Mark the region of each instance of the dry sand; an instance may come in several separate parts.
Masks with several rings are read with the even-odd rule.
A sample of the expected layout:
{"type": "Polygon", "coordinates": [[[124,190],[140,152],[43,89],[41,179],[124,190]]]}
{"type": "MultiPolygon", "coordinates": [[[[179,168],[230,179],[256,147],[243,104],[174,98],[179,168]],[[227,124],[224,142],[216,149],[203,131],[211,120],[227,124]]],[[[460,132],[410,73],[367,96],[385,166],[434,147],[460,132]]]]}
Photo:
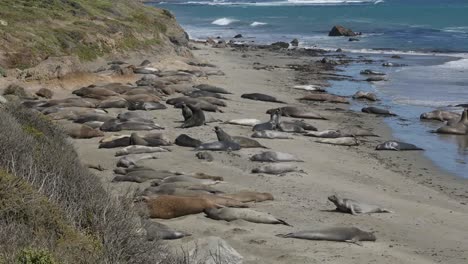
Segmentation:
{"type": "MultiPolygon", "coordinates": [[[[270,213],[290,223],[294,227],[250,223],[242,221],[227,222],[208,219],[202,214],[159,221],[173,228],[193,235],[167,244],[175,248],[183,247],[189,241],[206,236],[218,236],[229,242],[244,258],[244,263],[430,263],[448,263],[459,264],[468,262],[468,210],[466,202],[468,196],[466,181],[454,178],[442,172],[419,154],[412,152],[378,152],[373,150],[377,143],[391,138],[381,118],[359,113],[325,110],[337,107],[333,104],[318,104],[313,108],[331,120],[321,121],[312,120],[307,122],[317,126],[318,130],[360,126],[371,129],[382,137],[366,139],[360,147],[344,147],[315,143],[313,138],[296,135],[290,140],[276,140],[258,139],[262,144],[274,150],[294,154],[306,162],[296,164],[304,173],[289,173],[283,176],[259,175],[250,173],[251,169],[258,164],[250,161],[248,157],[264,149],[244,149],[234,152],[213,152],[215,160],[209,163],[196,159],[193,149],[171,146],[171,153],[160,153],[158,159],[143,161],[144,165],[158,169],[167,169],[188,172],[201,172],[225,177],[225,182],[215,187],[228,192],[243,190],[271,192],[276,200],[251,205],[254,209],[270,213]],[[345,243],[278,238],[275,234],[332,226],[355,226],[367,231],[376,231],[377,242],[364,242],[363,246],[345,243]],[[334,206],[326,200],[328,196],[335,193],[390,209],[396,213],[355,216],[333,212],[334,206]]],[[[260,50],[244,52],[200,46],[201,50],[194,51],[195,57],[217,65],[226,75],[198,79],[199,83],[209,83],[223,87],[232,92],[225,113],[209,113],[219,119],[250,118],[268,120],[267,109],[284,105],[240,99],[241,93],[256,92],[270,94],[293,105],[300,105],[296,99],[305,93],[291,88],[295,84],[295,72],[285,66],[291,63],[304,63],[318,58],[292,56],[260,50]],[[269,70],[253,70],[254,62],[259,62],[263,65],[280,66],[269,70]]],[[[74,141],[80,155],[85,163],[101,164],[109,170],[96,173],[111,190],[119,194],[129,188],[145,188],[146,184],[126,183],[111,183],[113,169],[117,159],[113,156],[116,150],[97,149],[98,139],[74,141]]],[[[170,107],[162,111],[153,111],[155,122],[166,127],[165,134],[174,139],[182,132],[205,141],[215,141],[214,124],[187,129],[178,128],[182,119],[180,110],[170,107]]],[[[225,131],[233,135],[251,136],[252,132],[249,127],[221,124],[225,131]]]]}

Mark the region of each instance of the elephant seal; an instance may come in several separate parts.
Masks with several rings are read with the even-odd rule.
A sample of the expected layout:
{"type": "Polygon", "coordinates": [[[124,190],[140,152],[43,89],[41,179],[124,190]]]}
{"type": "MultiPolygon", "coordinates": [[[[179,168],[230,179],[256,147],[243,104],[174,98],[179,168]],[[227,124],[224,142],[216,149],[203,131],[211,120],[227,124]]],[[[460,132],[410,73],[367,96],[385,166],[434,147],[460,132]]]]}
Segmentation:
{"type": "Polygon", "coordinates": [[[377,101],[379,100],[375,94],[370,92],[358,91],[352,96],[354,100],[355,99],[365,99],[371,101],[377,101]]]}
{"type": "Polygon", "coordinates": [[[369,113],[378,115],[391,116],[397,116],[396,114],[388,110],[380,108],[374,107],[365,107],[364,109],[363,107],[361,111],[365,113],[369,113]]]}
{"type": "Polygon", "coordinates": [[[215,204],[227,207],[240,208],[247,208],[250,206],[238,200],[220,195],[207,194],[199,193],[197,194],[195,193],[190,195],[186,195],[184,196],[190,197],[194,197],[201,198],[209,200],[215,204]]]}
{"type": "Polygon", "coordinates": [[[185,134],[181,134],[176,138],[175,143],[176,145],[186,147],[193,147],[195,148],[201,145],[202,143],[201,141],[193,138],[185,134]]]}
{"type": "Polygon", "coordinates": [[[342,242],[347,242],[361,245],[360,241],[376,241],[376,238],[374,234],[370,232],[367,232],[355,227],[334,227],[320,230],[304,231],[286,234],[279,234],[275,236],[286,238],[294,238],[310,240],[320,240],[342,242]]]}
{"type": "Polygon", "coordinates": [[[390,150],[401,151],[420,150],[425,150],[412,144],[402,142],[394,141],[387,141],[383,143],[376,146],[376,150],[390,150]]]}
{"type": "MultiPolygon", "coordinates": [[[[163,179],[174,175],[173,173],[166,171],[158,171],[150,169],[145,168],[144,166],[142,170],[128,170],[124,170],[125,174],[116,175],[113,180],[113,182],[132,182],[141,183],[152,180],[161,180],[163,179]]],[[[140,168],[138,167],[131,167],[134,168],[140,168]]],[[[116,172],[116,170],[113,171],[116,172]]]]}
{"type": "Polygon", "coordinates": [[[238,150],[242,147],[240,145],[234,142],[230,141],[218,141],[214,142],[204,143],[198,146],[195,150],[198,151],[202,150],[221,151],[233,151],[238,150]]]}
{"type": "Polygon", "coordinates": [[[379,206],[367,204],[350,199],[346,199],[341,197],[337,195],[332,195],[328,197],[329,202],[330,201],[336,206],[336,210],[340,212],[349,213],[355,215],[359,214],[382,213],[391,213],[393,212],[387,209],[381,208],[379,206]]]}
{"type": "Polygon", "coordinates": [[[158,147],[152,147],[141,145],[135,145],[131,146],[128,146],[120,150],[115,153],[115,156],[121,156],[133,154],[143,154],[148,153],[165,152],[169,152],[169,150],[164,148],[158,147]]]}
{"type": "Polygon", "coordinates": [[[157,157],[153,155],[147,154],[143,154],[145,155],[130,155],[124,156],[118,160],[117,165],[117,167],[126,167],[137,166],[137,162],[142,160],[149,159],[157,159],[157,157]]]}
{"type": "Polygon", "coordinates": [[[248,191],[241,191],[241,192],[230,194],[223,194],[224,197],[228,197],[245,203],[248,202],[261,202],[269,200],[274,200],[274,198],[272,194],[268,193],[264,193],[248,191]]]}
{"type": "Polygon", "coordinates": [[[271,114],[270,115],[270,120],[267,122],[258,124],[254,126],[252,130],[255,131],[274,130],[276,130],[279,120],[280,110],[277,110],[271,114]]]}
{"type": "Polygon", "coordinates": [[[287,122],[283,121],[277,124],[277,129],[282,132],[299,133],[304,133],[306,132],[305,129],[298,125],[297,125],[293,122],[287,122]]]}
{"type": "Polygon", "coordinates": [[[182,102],[180,105],[180,107],[182,111],[182,115],[184,119],[184,121],[186,121],[192,117],[193,116],[193,112],[192,111],[185,103],[186,102],[182,102]]]}
{"type": "Polygon", "coordinates": [[[101,127],[99,128],[103,131],[108,132],[115,132],[125,130],[138,130],[142,131],[149,130],[156,130],[165,129],[158,124],[145,122],[137,121],[128,121],[122,122],[117,119],[112,119],[103,123],[101,127]]]}
{"type": "Polygon", "coordinates": [[[115,138],[103,141],[99,144],[99,148],[110,148],[125,147],[130,145],[130,136],[128,135],[124,135],[126,136],[115,137],[115,138]]]}
{"type": "Polygon", "coordinates": [[[219,106],[225,107],[228,105],[225,102],[220,99],[219,99],[212,97],[197,97],[197,99],[205,101],[214,105],[219,106]]]}
{"type": "Polygon", "coordinates": [[[172,145],[172,143],[164,134],[160,133],[150,133],[141,138],[148,144],[145,145],[154,147],[161,146],[168,146],[172,145]]]}
{"type": "Polygon", "coordinates": [[[327,138],[319,139],[315,140],[315,142],[320,143],[336,145],[347,146],[355,146],[359,145],[359,141],[356,138],[352,137],[341,137],[339,138],[327,138]]]}
{"type": "Polygon", "coordinates": [[[82,124],[90,127],[94,129],[100,129],[100,128],[104,122],[98,121],[90,121],[82,124]]]}
{"type": "Polygon", "coordinates": [[[226,141],[233,142],[239,144],[241,148],[267,148],[258,142],[255,140],[249,138],[238,136],[231,136],[219,127],[217,125],[214,129],[218,139],[218,141],[226,141]]]}
{"type": "Polygon", "coordinates": [[[341,96],[329,94],[309,94],[296,100],[314,101],[321,102],[338,103],[349,104],[349,102],[347,98],[341,96]]]}
{"type": "Polygon", "coordinates": [[[218,181],[217,181],[209,179],[201,179],[193,177],[186,175],[175,175],[164,178],[160,183],[161,184],[171,183],[178,182],[189,182],[198,185],[214,185],[220,182],[218,181]]]}
{"type": "Polygon", "coordinates": [[[267,130],[263,130],[265,131],[257,131],[252,134],[251,137],[256,138],[277,139],[291,139],[293,138],[290,134],[283,132],[267,130]]]}
{"type": "Polygon", "coordinates": [[[305,135],[306,136],[324,138],[332,138],[349,137],[353,135],[345,134],[338,130],[326,130],[322,131],[311,131],[303,135],[305,135]]]}
{"type": "Polygon", "coordinates": [[[77,117],[72,120],[76,123],[84,123],[92,121],[96,121],[105,122],[114,119],[113,117],[107,114],[97,113],[83,113],[85,114],[77,115],[77,117]]]}
{"type": "Polygon", "coordinates": [[[203,198],[191,197],[185,197],[166,195],[162,195],[155,198],[150,198],[144,199],[148,207],[149,215],[151,218],[170,219],[182,216],[193,214],[197,214],[203,212],[207,209],[214,209],[220,206],[211,201],[203,198]]]}
{"type": "Polygon", "coordinates": [[[186,120],[184,122],[182,126],[180,127],[184,128],[187,128],[205,125],[205,116],[202,110],[198,107],[191,105],[187,105],[188,107],[192,112],[192,116],[186,120]]]}
{"type": "Polygon", "coordinates": [[[145,229],[146,233],[146,237],[148,241],[152,241],[160,239],[165,240],[170,240],[179,239],[187,236],[191,236],[192,235],[187,233],[176,231],[163,224],[149,220],[145,219],[143,220],[142,221],[142,227],[145,229]]]}
{"type": "Polygon", "coordinates": [[[291,126],[292,125],[297,126],[303,129],[303,130],[312,131],[317,131],[317,128],[314,126],[305,122],[302,120],[294,120],[290,121],[284,121],[280,122],[280,127],[282,124],[291,126]]]}
{"type": "Polygon", "coordinates": [[[243,94],[242,93],[241,98],[253,100],[260,101],[273,102],[278,103],[282,103],[284,104],[286,102],[280,101],[274,97],[269,95],[258,93],[250,93],[248,94],[243,94]]]}
{"type": "Polygon", "coordinates": [[[193,86],[193,88],[214,93],[227,94],[233,94],[223,88],[207,84],[198,84],[200,85],[193,86]]]}
{"type": "Polygon", "coordinates": [[[430,120],[447,121],[455,119],[459,119],[461,117],[460,114],[452,112],[439,110],[435,110],[433,111],[424,113],[420,115],[420,119],[425,120],[430,120]]]}
{"type": "Polygon", "coordinates": [[[204,211],[208,218],[216,220],[224,220],[229,222],[240,219],[250,222],[256,223],[271,224],[280,224],[290,226],[288,223],[283,220],[277,218],[270,214],[256,211],[251,209],[239,208],[208,208],[204,210],[204,211]]]}
{"type": "Polygon", "coordinates": [[[94,108],[97,106],[91,99],[75,98],[67,98],[63,99],[55,99],[49,100],[40,106],[43,107],[57,106],[68,107],[77,107],[90,108],[94,108]]]}
{"type": "Polygon", "coordinates": [[[270,164],[261,166],[252,170],[252,173],[263,173],[276,175],[291,172],[298,171],[298,169],[294,164],[278,163],[276,164],[270,164]]]}
{"type": "Polygon", "coordinates": [[[253,155],[250,159],[251,161],[266,162],[304,162],[293,155],[288,153],[281,152],[267,151],[266,151],[259,154],[257,154],[253,155]]]}
{"type": "Polygon", "coordinates": [[[213,155],[211,153],[207,152],[198,152],[197,154],[196,152],[196,157],[199,159],[208,161],[209,162],[213,161],[214,159],[213,155]]]}
{"type": "Polygon", "coordinates": [[[459,121],[457,122],[450,122],[449,120],[448,124],[432,132],[436,133],[445,134],[464,135],[468,135],[468,109],[465,109],[462,114],[459,121]]]}
{"type": "Polygon", "coordinates": [[[143,110],[147,111],[156,110],[162,110],[167,109],[167,106],[164,105],[158,102],[131,102],[129,103],[128,104],[128,110],[143,110]]]}
{"type": "Polygon", "coordinates": [[[327,119],[321,116],[321,115],[303,107],[287,106],[285,107],[284,107],[272,109],[267,110],[266,114],[271,114],[275,112],[275,111],[279,109],[282,116],[289,117],[297,118],[310,119],[316,119],[325,120],[327,119]]]}
{"type": "Polygon", "coordinates": [[[148,123],[152,123],[153,121],[153,117],[150,113],[139,111],[126,111],[128,112],[124,112],[117,115],[117,120],[118,118],[121,122],[130,121],[135,121],[148,123]]]}
{"type": "Polygon", "coordinates": [[[261,121],[257,119],[233,119],[225,122],[225,123],[229,124],[245,126],[253,126],[261,123],[261,121]]]}
{"type": "Polygon", "coordinates": [[[185,96],[188,96],[192,98],[209,97],[215,98],[218,99],[222,99],[227,100],[227,98],[217,93],[205,91],[198,90],[194,90],[189,92],[184,93],[185,96]]]}
{"type": "Polygon", "coordinates": [[[360,73],[360,74],[365,75],[378,75],[382,76],[386,75],[385,73],[371,70],[369,69],[364,69],[366,70],[362,70],[360,73]]]}
{"type": "Polygon", "coordinates": [[[95,137],[100,137],[105,136],[103,132],[92,128],[86,125],[79,124],[75,124],[71,123],[73,124],[67,124],[63,126],[64,129],[66,134],[73,138],[78,139],[87,139],[95,137]]]}
{"type": "Polygon", "coordinates": [[[179,107],[180,103],[184,102],[186,103],[184,104],[197,106],[199,108],[204,111],[213,112],[224,112],[218,108],[218,106],[212,104],[204,100],[196,98],[186,97],[179,97],[177,98],[173,98],[166,101],[167,104],[174,105],[176,108],[179,107]]]}

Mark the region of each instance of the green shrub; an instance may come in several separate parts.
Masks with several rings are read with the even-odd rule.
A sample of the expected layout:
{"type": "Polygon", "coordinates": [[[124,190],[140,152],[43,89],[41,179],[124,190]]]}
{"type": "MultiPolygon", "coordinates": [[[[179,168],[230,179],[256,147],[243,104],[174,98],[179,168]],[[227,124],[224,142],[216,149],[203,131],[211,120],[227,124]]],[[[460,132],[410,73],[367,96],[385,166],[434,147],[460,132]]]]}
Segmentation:
{"type": "Polygon", "coordinates": [[[46,250],[36,249],[25,249],[20,252],[20,253],[17,259],[17,264],[57,264],[57,263],[53,258],[50,253],[46,250]]]}

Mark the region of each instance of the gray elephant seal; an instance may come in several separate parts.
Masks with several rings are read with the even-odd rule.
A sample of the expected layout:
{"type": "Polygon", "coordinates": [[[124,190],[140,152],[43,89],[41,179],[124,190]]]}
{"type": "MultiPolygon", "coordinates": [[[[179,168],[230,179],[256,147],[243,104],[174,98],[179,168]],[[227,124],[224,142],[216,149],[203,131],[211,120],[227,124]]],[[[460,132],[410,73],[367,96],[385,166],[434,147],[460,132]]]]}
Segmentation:
{"type": "Polygon", "coordinates": [[[286,234],[278,234],[277,237],[290,238],[294,238],[310,240],[321,240],[343,242],[348,242],[353,243],[360,244],[360,241],[376,241],[376,238],[374,234],[370,232],[367,232],[355,227],[334,227],[320,230],[304,231],[286,234]]]}
{"type": "Polygon", "coordinates": [[[364,109],[363,107],[361,111],[365,113],[369,113],[378,115],[391,116],[397,116],[396,114],[388,110],[380,108],[374,107],[365,107],[364,109]]]}
{"type": "Polygon", "coordinates": [[[167,109],[167,106],[164,105],[158,102],[130,102],[128,105],[128,110],[144,110],[148,111],[155,110],[162,110],[167,109]]]}
{"type": "Polygon", "coordinates": [[[280,110],[281,115],[287,117],[299,118],[310,119],[318,119],[325,120],[327,119],[321,116],[321,115],[303,107],[287,106],[285,107],[284,107],[272,109],[267,110],[266,114],[271,114],[275,112],[276,110],[280,110]]]}
{"type": "Polygon", "coordinates": [[[272,102],[279,103],[286,103],[282,101],[280,101],[274,97],[269,95],[258,93],[250,93],[248,94],[243,94],[242,93],[241,98],[253,100],[260,101],[272,102]]]}
{"type": "Polygon", "coordinates": [[[327,138],[319,139],[315,140],[315,142],[320,143],[336,145],[347,146],[355,146],[359,145],[359,141],[356,138],[352,137],[341,137],[339,138],[327,138]]]}
{"type": "Polygon", "coordinates": [[[251,161],[266,162],[303,162],[303,161],[291,154],[282,152],[266,151],[259,154],[257,154],[253,155],[250,159],[251,161]]]}
{"type": "Polygon", "coordinates": [[[314,94],[310,93],[312,94],[307,94],[307,95],[301,98],[300,98],[296,100],[314,101],[321,102],[338,103],[349,104],[349,102],[347,98],[341,96],[329,94],[314,94]]]}
{"type": "Polygon", "coordinates": [[[225,122],[225,123],[229,124],[245,126],[253,126],[261,123],[261,121],[257,119],[233,119],[225,122]]]}
{"type": "Polygon", "coordinates": [[[277,218],[270,214],[256,211],[251,209],[241,208],[228,208],[213,208],[205,209],[204,211],[207,216],[208,217],[215,220],[219,220],[232,221],[240,219],[250,222],[256,223],[271,224],[280,224],[290,226],[287,222],[277,218]]]}
{"type": "Polygon", "coordinates": [[[182,111],[182,115],[184,119],[184,121],[186,121],[192,117],[193,116],[193,112],[192,111],[185,103],[186,102],[182,102],[180,105],[182,111]]]}
{"type": "Polygon", "coordinates": [[[365,75],[378,75],[382,76],[386,75],[385,73],[371,70],[369,69],[364,69],[366,70],[362,70],[360,73],[360,74],[365,75]]]}
{"type": "Polygon", "coordinates": [[[196,90],[192,90],[194,91],[184,93],[184,95],[188,96],[192,98],[209,97],[215,98],[218,99],[222,99],[226,100],[227,98],[217,93],[210,92],[206,91],[196,90]]]}
{"type": "Polygon", "coordinates": [[[322,138],[336,138],[345,137],[349,137],[352,135],[345,134],[338,130],[326,130],[322,131],[311,131],[303,135],[308,136],[322,138]]]}
{"type": "Polygon", "coordinates": [[[218,108],[218,106],[212,104],[204,100],[196,98],[186,97],[177,97],[179,98],[175,98],[169,99],[165,103],[178,107],[179,104],[183,102],[188,105],[193,105],[198,107],[204,111],[215,112],[224,112],[218,108]]]}
{"type": "Polygon", "coordinates": [[[71,123],[73,124],[67,124],[63,126],[64,129],[66,134],[73,138],[80,139],[87,139],[95,137],[100,137],[105,136],[103,132],[92,128],[86,125],[81,124],[77,124],[71,123]]]}
{"type": "Polygon", "coordinates": [[[198,107],[191,105],[187,105],[190,110],[192,111],[192,115],[189,119],[185,120],[182,126],[180,127],[184,128],[188,128],[192,127],[201,126],[205,124],[205,116],[202,110],[198,107]]]}
{"type": "Polygon", "coordinates": [[[462,115],[460,119],[457,123],[448,122],[452,124],[448,124],[434,131],[435,133],[448,134],[463,135],[467,135],[468,133],[468,109],[465,109],[462,114],[462,115]]]}
{"type": "Polygon", "coordinates": [[[387,150],[402,151],[421,150],[425,150],[409,143],[400,142],[396,141],[387,141],[383,143],[376,146],[376,150],[387,150]]]}
{"type": "Polygon", "coordinates": [[[130,145],[130,136],[125,136],[123,137],[116,138],[114,139],[109,141],[101,142],[99,146],[99,148],[110,148],[125,147],[130,145]]]}
{"type": "Polygon", "coordinates": [[[201,141],[193,138],[185,134],[181,134],[176,138],[175,143],[176,145],[186,147],[193,147],[195,148],[201,145],[202,143],[201,141]]]}
{"type": "Polygon", "coordinates": [[[272,194],[268,193],[264,193],[248,191],[241,191],[241,192],[230,194],[225,194],[222,196],[234,199],[244,203],[249,202],[261,202],[269,200],[274,200],[274,198],[272,194]]]}
{"type": "Polygon", "coordinates": [[[146,232],[146,236],[147,240],[151,241],[159,239],[167,240],[171,240],[178,239],[192,235],[187,233],[175,231],[167,226],[163,224],[149,220],[145,219],[143,220],[142,221],[142,226],[145,230],[146,232]]]}
{"type": "Polygon", "coordinates": [[[143,154],[145,155],[130,155],[124,156],[118,160],[117,165],[117,167],[125,167],[127,168],[133,166],[137,166],[137,162],[142,160],[149,159],[157,159],[157,157],[153,155],[147,154],[143,154]]]}
{"type": "Polygon", "coordinates": [[[293,138],[290,134],[283,132],[267,130],[263,130],[265,131],[257,131],[252,134],[251,137],[256,138],[277,139],[291,139],[293,138]]]}
{"type": "Polygon", "coordinates": [[[231,151],[238,150],[242,147],[240,145],[234,142],[230,141],[218,141],[214,142],[204,143],[198,146],[195,150],[197,151],[202,150],[221,151],[231,151]]]}
{"type": "Polygon", "coordinates": [[[220,141],[226,141],[233,142],[238,144],[243,148],[267,148],[258,142],[255,140],[249,138],[238,136],[231,136],[224,131],[224,130],[217,126],[214,129],[218,139],[220,141]]]}
{"type": "Polygon", "coordinates": [[[342,198],[337,195],[333,195],[328,197],[328,200],[332,202],[336,206],[336,210],[341,212],[348,213],[355,215],[359,214],[382,213],[391,213],[393,212],[389,210],[375,205],[366,204],[355,200],[342,198]]]}
{"type": "Polygon", "coordinates": [[[277,110],[271,114],[270,115],[270,120],[267,122],[258,124],[254,126],[252,130],[255,131],[274,130],[276,130],[279,120],[280,110],[277,110]]]}
{"type": "Polygon", "coordinates": [[[370,101],[377,101],[379,100],[375,94],[370,92],[358,91],[352,96],[354,100],[355,99],[366,99],[370,101]]]}
{"type": "Polygon", "coordinates": [[[261,166],[252,170],[252,173],[263,173],[276,175],[291,172],[298,171],[298,169],[295,165],[291,164],[282,163],[278,163],[276,164],[270,164],[261,166]]]}
{"type": "Polygon", "coordinates": [[[141,154],[150,153],[165,152],[169,152],[169,150],[164,148],[158,147],[152,147],[141,145],[135,145],[133,146],[128,146],[116,152],[115,156],[121,156],[133,154],[141,154]]]}
{"type": "Polygon", "coordinates": [[[195,86],[192,88],[200,89],[198,90],[206,91],[214,93],[227,94],[233,94],[223,88],[207,84],[200,84],[195,86]]]}
{"type": "Polygon", "coordinates": [[[454,119],[458,119],[460,118],[460,114],[448,111],[434,110],[435,111],[428,112],[421,114],[420,119],[425,120],[429,120],[448,121],[454,119]]]}

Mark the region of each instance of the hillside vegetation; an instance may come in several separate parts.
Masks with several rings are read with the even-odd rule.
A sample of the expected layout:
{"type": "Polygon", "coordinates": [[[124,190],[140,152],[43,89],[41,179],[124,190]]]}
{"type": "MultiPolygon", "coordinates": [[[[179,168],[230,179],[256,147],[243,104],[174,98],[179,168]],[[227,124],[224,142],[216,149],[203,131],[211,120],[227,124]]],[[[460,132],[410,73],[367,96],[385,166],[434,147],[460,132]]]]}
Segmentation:
{"type": "Polygon", "coordinates": [[[16,68],[25,69],[36,65],[50,56],[60,56],[73,55],[79,57],[83,61],[89,61],[110,53],[124,52],[133,50],[166,48],[186,44],[187,36],[170,12],[163,10],[146,6],[137,1],[127,0],[0,0],[0,66],[4,68],[16,68]]]}

